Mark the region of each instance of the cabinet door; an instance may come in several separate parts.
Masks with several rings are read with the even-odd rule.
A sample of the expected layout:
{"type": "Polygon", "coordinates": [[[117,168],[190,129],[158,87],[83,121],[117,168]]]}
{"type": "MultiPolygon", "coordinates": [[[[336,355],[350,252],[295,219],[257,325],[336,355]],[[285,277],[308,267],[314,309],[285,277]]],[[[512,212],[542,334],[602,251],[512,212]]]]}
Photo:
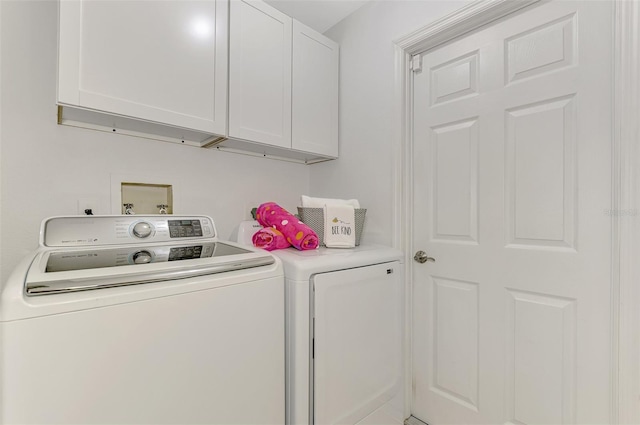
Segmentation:
{"type": "Polygon", "coordinates": [[[230,19],[230,59],[229,136],[281,147],[291,148],[291,62],[292,40],[292,19],[282,13],[260,1],[233,0],[231,4],[230,19]]]}
{"type": "Polygon", "coordinates": [[[382,406],[401,390],[402,304],[402,271],[399,261],[345,270],[318,274],[313,277],[314,299],[314,341],[313,368],[314,406],[313,411],[316,424],[355,424],[382,406]]]}
{"type": "Polygon", "coordinates": [[[293,69],[292,148],[298,150],[336,157],[338,156],[338,102],[339,46],[334,42],[301,23],[294,21],[293,30],[293,69]]]}
{"type": "Polygon", "coordinates": [[[228,0],[198,1],[155,1],[64,0],[60,2],[58,100],[60,104],[77,106],[217,134],[226,134],[228,37],[228,0]]]}

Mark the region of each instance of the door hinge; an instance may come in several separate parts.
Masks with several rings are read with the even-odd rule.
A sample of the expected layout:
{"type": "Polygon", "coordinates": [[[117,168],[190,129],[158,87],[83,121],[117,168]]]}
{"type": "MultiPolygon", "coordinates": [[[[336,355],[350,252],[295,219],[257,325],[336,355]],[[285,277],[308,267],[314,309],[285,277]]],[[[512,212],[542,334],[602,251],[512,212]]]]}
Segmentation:
{"type": "Polygon", "coordinates": [[[415,72],[421,71],[422,67],[421,59],[421,55],[417,54],[412,57],[410,63],[410,69],[415,72]]]}

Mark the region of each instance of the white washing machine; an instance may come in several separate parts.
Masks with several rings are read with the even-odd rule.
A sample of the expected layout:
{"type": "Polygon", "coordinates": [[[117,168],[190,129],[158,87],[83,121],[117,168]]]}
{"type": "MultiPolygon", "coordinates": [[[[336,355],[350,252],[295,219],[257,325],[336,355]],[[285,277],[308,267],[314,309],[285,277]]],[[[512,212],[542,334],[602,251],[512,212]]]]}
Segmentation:
{"type": "MultiPolygon", "coordinates": [[[[403,268],[401,252],[387,247],[371,245],[347,249],[322,248],[311,251],[299,251],[293,248],[271,251],[283,261],[286,284],[286,377],[287,423],[292,425],[365,424],[393,425],[404,423],[403,371],[402,367],[403,303],[403,268]]],[[[252,230],[247,222],[240,227],[239,242],[250,244],[252,230]]]]}
{"type": "Polygon", "coordinates": [[[217,240],[213,220],[203,216],[114,216],[58,217],[43,221],[39,249],[22,261],[3,288],[0,312],[0,424],[199,424],[283,424],[285,416],[284,359],[284,286],[282,262],[264,251],[217,240]]]}

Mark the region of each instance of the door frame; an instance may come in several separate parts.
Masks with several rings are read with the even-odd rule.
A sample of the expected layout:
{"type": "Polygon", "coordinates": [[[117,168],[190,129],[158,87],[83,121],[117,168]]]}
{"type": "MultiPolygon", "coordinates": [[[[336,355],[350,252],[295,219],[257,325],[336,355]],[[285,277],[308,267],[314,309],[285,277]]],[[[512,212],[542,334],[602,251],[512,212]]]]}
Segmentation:
{"type": "MultiPolygon", "coordinates": [[[[612,236],[611,245],[612,265],[611,269],[612,293],[611,340],[612,376],[610,392],[611,406],[610,423],[629,424],[640,424],[640,337],[640,289],[638,283],[640,278],[640,238],[640,125],[637,118],[640,107],[640,3],[634,1],[612,0],[614,7],[612,68],[614,77],[612,111],[612,210],[602,212],[611,216],[612,236]]],[[[412,254],[413,244],[412,118],[413,91],[411,61],[413,55],[430,50],[535,3],[549,0],[477,0],[448,15],[394,41],[395,55],[395,69],[393,167],[393,246],[403,251],[406,266],[405,281],[405,417],[411,416],[413,383],[411,366],[412,340],[412,254]]]]}

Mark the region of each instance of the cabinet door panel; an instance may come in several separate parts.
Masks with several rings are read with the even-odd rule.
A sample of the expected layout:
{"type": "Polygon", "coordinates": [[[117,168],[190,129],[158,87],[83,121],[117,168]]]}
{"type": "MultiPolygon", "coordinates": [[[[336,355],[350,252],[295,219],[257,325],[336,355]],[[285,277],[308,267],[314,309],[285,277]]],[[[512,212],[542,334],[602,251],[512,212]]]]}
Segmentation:
{"type": "Polygon", "coordinates": [[[314,336],[313,383],[314,397],[313,413],[316,424],[356,424],[389,401],[401,390],[402,304],[402,269],[399,262],[392,262],[320,274],[313,276],[314,336]]]}
{"type": "Polygon", "coordinates": [[[228,0],[167,2],[163,1],[139,1],[69,0],[60,2],[59,102],[142,119],[219,134],[226,134],[228,0]]]}
{"type": "Polygon", "coordinates": [[[231,3],[230,42],[230,65],[229,136],[282,147],[291,147],[291,71],[292,19],[264,3],[238,0],[231,3]]]}
{"type": "Polygon", "coordinates": [[[338,84],[339,48],[338,44],[319,34],[315,31],[294,20],[293,33],[293,74],[292,145],[294,149],[336,157],[338,156],[338,84]]]}

